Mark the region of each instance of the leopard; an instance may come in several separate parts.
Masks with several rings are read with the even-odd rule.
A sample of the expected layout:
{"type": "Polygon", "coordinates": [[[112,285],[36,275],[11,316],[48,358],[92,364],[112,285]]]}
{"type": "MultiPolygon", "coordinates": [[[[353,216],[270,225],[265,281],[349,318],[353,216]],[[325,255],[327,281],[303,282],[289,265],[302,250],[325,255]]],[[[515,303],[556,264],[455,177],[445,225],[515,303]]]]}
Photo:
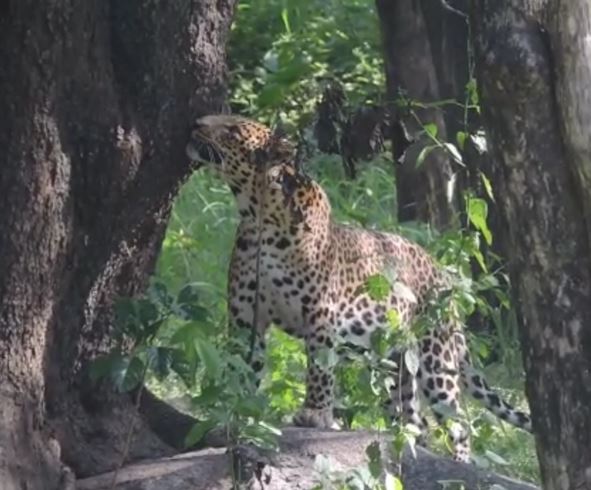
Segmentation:
{"type": "MultiPolygon", "coordinates": [[[[396,310],[401,325],[408,329],[426,305],[449,287],[449,279],[443,269],[423,247],[402,235],[337,223],[333,217],[330,202],[321,185],[303,171],[298,162],[296,145],[266,125],[239,115],[212,114],[198,118],[192,127],[185,152],[196,169],[206,166],[215,170],[229,187],[235,197],[239,218],[228,274],[228,307],[231,324],[254,333],[251,366],[259,374],[264,368],[265,334],[271,324],[304,341],[307,363],[305,400],[294,418],[294,425],[329,429],[334,427],[335,367],[319,358],[328,351],[338,350],[338,346],[349,344],[369,349],[373,332],[389,328],[388,311],[396,310]],[[397,282],[405,288],[392,288],[385,298],[375,299],[364,287],[369,277],[380,274],[386,267],[394,268],[397,282]]],[[[418,339],[418,367],[412,371],[400,360],[404,352],[394,345],[388,356],[399,370],[393,378],[386,408],[391,418],[413,424],[423,434],[428,425],[420,406],[428,403],[437,422],[447,429],[455,461],[468,462],[471,457],[469,431],[465,425],[456,421],[462,414],[459,396],[464,390],[496,416],[514,426],[532,432],[529,413],[518,410],[500,397],[472,364],[464,329],[454,324],[431,327],[418,339]]]]}

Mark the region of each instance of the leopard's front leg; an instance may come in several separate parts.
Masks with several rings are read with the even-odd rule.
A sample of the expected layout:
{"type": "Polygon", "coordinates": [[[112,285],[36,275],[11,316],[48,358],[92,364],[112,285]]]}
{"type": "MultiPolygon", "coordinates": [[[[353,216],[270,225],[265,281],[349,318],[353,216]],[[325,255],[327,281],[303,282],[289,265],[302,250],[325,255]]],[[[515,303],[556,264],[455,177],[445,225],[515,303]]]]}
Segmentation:
{"type": "Polygon", "coordinates": [[[335,382],[332,361],[334,357],[330,353],[334,348],[334,332],[332,318],[332,314],[325,310],[310,316],[309,329],[305,338],[308,364],[306,382],[306,398],[303,406],[294,418],[294,423],[299,426],[325,428],[337,428],[333,416],[334,394],[334,386],[335,382]]]}

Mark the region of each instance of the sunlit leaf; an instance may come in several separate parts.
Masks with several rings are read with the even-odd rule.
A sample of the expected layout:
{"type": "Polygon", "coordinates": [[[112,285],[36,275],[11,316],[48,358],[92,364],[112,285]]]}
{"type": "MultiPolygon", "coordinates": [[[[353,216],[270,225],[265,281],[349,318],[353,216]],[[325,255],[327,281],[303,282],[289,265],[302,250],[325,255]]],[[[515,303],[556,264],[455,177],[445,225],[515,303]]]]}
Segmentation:
{"type": "Polygon", "coordinates": [[[386,473],[385,478],[385,490],[403,490],[403,485],[400,479],[396,477],[390,473],[386,473]]]}
{"type": "Polygon", "coordinates": [[[396,330],[399,329],[400,325],[400,316],[397,310],[393,309],[390,309],[386,311],[386,317],[389,325],[392,330],[396,330]]]}
{"type": "Polygon", "coordinates": [[[480,172],[480,177],[483,183],[486,192],[488,196],[493,202],[495,201],[494,196],[492,185],[490,181],[486,175],[482,172],[480,172]]]}
{"type": "Polygon", "coordinates": [[[437,145],[430,145],[423,147],[418,156],[416,160],[415,167],[417,169],[422,166],[422,165],[427,157],[432,151],[438,147],[437,145]]]}
{"type": "Polygon", "coordinates": [[[365,286],[364,290],[372,300],[377,301],[382,301],[386,299],[389,295],[391,290],[391,286],[389,282],[384,275],[380,274],[375,274],[368,277],[365,282],[365,286]]]}
{"type": "Polygon", "coordinates": [[[464,165],[462,156],[458,149],[454,144],[447,142],[443,143],[443,144],[449,153],[451,154],[457,164],[458,163],[464,165]]]}
{"type": "Polygon", "coordinates": [[[289,21],[289,13],[287,8],[283,8],[281,12],[281,18],[284,25],[284,27],[287,33],[291,33],[291,29],[289,21]]]}
{"type": "Polygon", "coordinates": [[[466,132],[460,131],[459,130],[456,134],[456,141],[458,145],[458,147],[463,151],[465,147],[465,143],[467,136],[466,132]]]}
{"type": "Polygon", "coordinates": [[[432,138],[436,138],[438,133],[438,129],[437,125],[433,123],[430,123],[425,125],[424,124],[423,128],[427,134],[428,133],[432,138]]]}
{"type": "Polygon", "coordinates": [[[486,241],[489,246],[492,242],[492,234],[489,229],[487,223],[488,205],[484,199],[472,197],[467,197],[467,210],[468,218],[475,228],[481,232],[486,241]]]}

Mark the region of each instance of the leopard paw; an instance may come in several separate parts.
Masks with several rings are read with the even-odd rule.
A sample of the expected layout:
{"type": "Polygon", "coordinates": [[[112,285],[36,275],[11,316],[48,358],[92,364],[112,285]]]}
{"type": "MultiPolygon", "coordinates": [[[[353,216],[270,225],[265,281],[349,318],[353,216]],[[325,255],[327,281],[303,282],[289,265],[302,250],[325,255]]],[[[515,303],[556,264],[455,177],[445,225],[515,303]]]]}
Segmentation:
{"type": "Polygon", "coordinates": [[[338,423],[334,420],[332,408],[317,409],[313,408],[303,407],[293,418],[294,425],[302,427],[314,427],[324,429],[340,429],[338,423]]]}

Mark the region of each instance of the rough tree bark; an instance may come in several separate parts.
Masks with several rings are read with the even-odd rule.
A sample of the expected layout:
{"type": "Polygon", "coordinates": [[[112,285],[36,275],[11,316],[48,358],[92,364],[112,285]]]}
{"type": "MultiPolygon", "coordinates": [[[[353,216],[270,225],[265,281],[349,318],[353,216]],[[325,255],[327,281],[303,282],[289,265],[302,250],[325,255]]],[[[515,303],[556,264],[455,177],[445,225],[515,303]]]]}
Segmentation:
{"type": "MultiPolygon", "coordinates": [[[[171,198],[190,170],[183,148],[191,118],[220,109],[224,96],[224,43],[236,0],[182,0],[174,2],[155,0],[34,2],[30,0],[0,2],[0,237],[0,479],[3,490],[61,488],[60,459],[82,476],[112,468],[121,457],[123,439],[134,410],[128,401],[104,390],[96,397],[84,376],[88,360],[109,346],[109,307],[117,295],[132,295],[142,290],[153,267],[165,229],[171,198]]],[[[167,447],[138,422],[138,432],[131,449],[132,456],[167,453],[167,447]]]]}
{"type": "Polygon", "coordinates": [[[554,490],[591,488],[591,210],[591,46],[588,41],[591,35],[591,5],[585,0],[482,0],[472,3],[471,20],[473,28],[478,77],[485,121],[497,162],[491,177],[507,235],[505,247],[520,316],[522,345],[527,378],[526,385],[531,407],[544,488],[554,490]]]}
{"type": "MultiPolygon", "coordinates": [[[[384,43],[384,54],[388,96],[393,101],[401,90],[409,98],[423,102],[432,102],[440,100],[441,95],[436,67],[425,22],[420,3],[413,0],[375,0],[381,24],[384,43]]],[[[432,143],[424,134],[409,146],[403,163],[396,168],[398,213],[399,221],[418,220],[430,222],[435,227],[441,229],[450,224],[457,209],[456,192],[447,192],[453,179],[454,170],[447,154],[438,150],[431,153],[418,171],[415,167],[415,161],[424,146],[432,143]]],[[[443,112],[439,108],[431,107],[414,110],[423,124],[432,123],[437,125],[439,138],[446,140],[447,134],[443,112]]],[[[421,125],[403,109],[392,108],[394,119],[402,123],[413,137],[421,133],[421,125]]],[[[400,156],[405,137],[400,130],[394,132],[394,156],[400,156]]],[[[394,127],[401,127],[396,123],[394,127]]]]}

